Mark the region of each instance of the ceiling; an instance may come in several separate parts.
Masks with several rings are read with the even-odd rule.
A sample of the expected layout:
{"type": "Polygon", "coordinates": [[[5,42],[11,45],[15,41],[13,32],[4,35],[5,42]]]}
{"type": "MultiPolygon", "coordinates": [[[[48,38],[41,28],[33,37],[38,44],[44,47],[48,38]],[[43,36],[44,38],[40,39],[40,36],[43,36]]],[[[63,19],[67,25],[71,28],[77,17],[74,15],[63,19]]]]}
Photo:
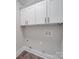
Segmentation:
{"type": "Polygon", "coordinates": [[[17,0],[21,5],[25,5],[32,4],[43,0],[17,0]]]}

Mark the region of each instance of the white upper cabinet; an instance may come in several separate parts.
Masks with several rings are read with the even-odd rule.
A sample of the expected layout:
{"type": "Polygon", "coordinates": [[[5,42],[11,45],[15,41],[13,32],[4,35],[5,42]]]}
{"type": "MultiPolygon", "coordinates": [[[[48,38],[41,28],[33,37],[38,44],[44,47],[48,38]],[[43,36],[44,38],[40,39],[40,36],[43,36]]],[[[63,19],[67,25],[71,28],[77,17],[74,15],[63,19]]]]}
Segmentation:
{"type": "Polygon", "coordinates": [[[63,22],[62,18],[63,20],[62,16],[63,18],[63,0],[48,0],[47,3],[48,9],[47,7],[48,11],[48,17],[49,23],[62,23],[63,22]]]}
{"type": "Polygon", "coordinates": [[[21,9],[21,25],[31,25],[39,24],[43,24],[47,23],[45,24],[56,23],[63,23],[63,0],[46,0],[39,2],[29,6],[25,8],[21,9]]]}
{"type": "Polygon", "coordinates": [[[21,10],[21,25],[31,25],[35,24],[35,9],[34,5],[29,7],[28,7],[21,10]]]}
{"type": "Polygon", "coordinates": [[[21,10],[21,25],[31,25],[40,24],[44,24],[45,23],[46,15],[46,1],[42,1],[42,2],[37,3],[31,6],[25,8],[21,10]]]}
{"type": "Polygon", "coordinates": [[[36,24],[44,24],[45,23],[46,13],[46,1],[42,1],[42,2],[35,4],[35,18],[36,24]]]}
{"type": "Polygon", "coordinates": [[[28,21],[28,25],[32,25],[35,24],[35,6],[33,6],[35,5],[31,6],[25,9],[27,9],[26,13],[27,12],[26,14],[27,18],[26,18],[28,21]]]}

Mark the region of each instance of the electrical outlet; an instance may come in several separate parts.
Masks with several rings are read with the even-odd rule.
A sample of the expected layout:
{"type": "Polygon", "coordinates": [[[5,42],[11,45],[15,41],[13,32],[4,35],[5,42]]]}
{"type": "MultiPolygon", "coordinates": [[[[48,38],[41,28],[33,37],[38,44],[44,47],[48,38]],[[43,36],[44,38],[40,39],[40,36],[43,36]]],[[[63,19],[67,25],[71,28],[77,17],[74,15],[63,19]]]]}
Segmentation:
{"type": "Polygon", "coordinates": [[[49,31],[45,31],[44,34],[44,36],[49,37],[47,38],[53,37],[54,33],[55,32],[49,31]]]}

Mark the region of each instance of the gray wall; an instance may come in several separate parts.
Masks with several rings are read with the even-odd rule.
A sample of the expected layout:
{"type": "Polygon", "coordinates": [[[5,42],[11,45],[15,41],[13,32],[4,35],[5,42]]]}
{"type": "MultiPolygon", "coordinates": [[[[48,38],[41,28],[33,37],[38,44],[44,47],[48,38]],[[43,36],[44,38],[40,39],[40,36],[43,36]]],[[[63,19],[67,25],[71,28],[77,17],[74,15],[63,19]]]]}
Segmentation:
{"type": "Polygon", "coordinates": [[[25,40],[30,40],[28,42],[26,41],[26,46],[30,46],[35,49],[41,51],[43,51],[44,53],[44,51],[49,54],[56,54],[56,52],[60,52],[62,50],[63,36],[63,25],[51,24],[53,25],[47,25],[33,26],[29,26],[25,27],[24,32],[24,38],[25,40]],[[50,32],[50,36],[49,34],[50,32]]]}
{"type": "Polygon", "coordinates": [[[19,7],[20,9],[20,5],[17,1],[16,4],[16,51],[17,51],[25,45],[24,42],[23,38],[24,40],[23,36],[22,32],[23,32],[20,26],[20,12],[19,7]]]}

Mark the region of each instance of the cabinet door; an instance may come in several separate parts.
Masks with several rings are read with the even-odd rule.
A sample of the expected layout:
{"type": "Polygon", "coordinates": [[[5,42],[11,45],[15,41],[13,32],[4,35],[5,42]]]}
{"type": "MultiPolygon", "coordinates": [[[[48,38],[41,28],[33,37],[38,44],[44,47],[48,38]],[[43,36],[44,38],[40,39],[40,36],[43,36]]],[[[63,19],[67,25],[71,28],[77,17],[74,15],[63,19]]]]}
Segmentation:
{"type": "Polygon", "coordinates": [[[28,24],[31,25],[35,24],[35,5],[33,5],[27,8],[27,14],[28,24]]]}
{"type": "Polygon", "coordinates": [[[63,20],[63,0],[59,0],[59,15],[60,19],[59,19],[62,24],[63,20]]]}
{"type": "Polygon", "coordinates": [[[58,23],[62,22],[61,18],[62,14],[63,10],[62,12],[62,3],[61,5],[62,1],[63,0],[48,0],[48,16],[50,20],[50,23],[58,23]]]}
{"type": "Polygon", "coordinates": [[[45,23],[46,13],[46,1],[42,1],[42,2],[35,4],[35,18],[36,20],[35,19],[36,24],[44,24],[45,23]]]}
{"type": "Polygon", "coordinates": [[[24,25],[30,25],[35,24],[35,10],[34,6],[35,5],[31,6],[25,8],[21,10],[21,24],[24,25]]]}
{"type": "Polygon", "coordinates": [[[26,25],[26,21],[25,23],[26,19],[26,13],[25,15],[26,11],[25,9],[21,9],[21,20],[20,21],[21,25],[26,25]]]}

